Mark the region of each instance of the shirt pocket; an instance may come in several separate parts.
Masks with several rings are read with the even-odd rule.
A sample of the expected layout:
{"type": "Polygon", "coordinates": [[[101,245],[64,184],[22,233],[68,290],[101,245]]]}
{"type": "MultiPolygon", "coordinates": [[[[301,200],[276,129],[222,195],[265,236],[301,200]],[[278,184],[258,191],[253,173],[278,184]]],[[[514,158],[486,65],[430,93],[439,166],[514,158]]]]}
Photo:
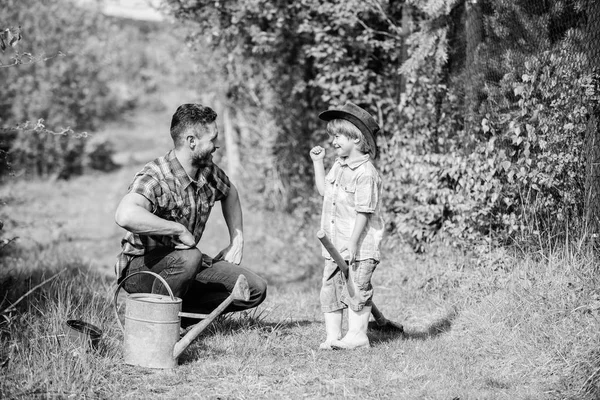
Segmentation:
{"type": "Polygon", "coordinates": [[[325,195],[329,195],[329,198],[332,194],[332,192],[333,186],[335,182],[335,175],[333,169],[325,176],[325,195]]]}
{"type": "Polygon", "coordinates": [[[350,180],[352,181],[344,182],[341,185],[341,186],[343,190],[344,198],[345,202],[351,207],[354,207],[355,203],[355,198],[357,186],[355,180],[350,180]]]}

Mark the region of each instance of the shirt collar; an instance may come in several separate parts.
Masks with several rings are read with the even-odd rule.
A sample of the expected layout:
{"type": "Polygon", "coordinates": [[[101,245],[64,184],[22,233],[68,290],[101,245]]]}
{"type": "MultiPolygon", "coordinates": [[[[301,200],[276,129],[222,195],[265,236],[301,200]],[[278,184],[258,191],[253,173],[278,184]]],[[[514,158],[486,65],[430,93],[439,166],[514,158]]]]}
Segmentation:
{"type": "Polygon", "coordinates": [[[185,189],[192,183],[192,180],[187,173],[177,158],[173,149],[167,153],[166,159],[169,164],[174,177],[181,183],[185,189]]]}
{"type": "Polygon", "coordinates": [[[186,188],[193,183],[199,188],[206,184],[209,176],[211,172],[211,166],[200,168],[197,173],[197,179],[195,180],[190,177],[185,170],[177,158],[174,150],[170,150],[166,158],[170,165],[171,170],[175,178],[180,181],[183,187],[186,188]]]}
{"type": "Polygon", "coordinates": [[[368,154],[364,154],[364,155],[357,157],[354,158],[349,160],[346,156],[346,158],[338,158],[337,161],[341,166],[347,165],[350,169],[355,169],[370,159],[370,155],[368,154]]]}

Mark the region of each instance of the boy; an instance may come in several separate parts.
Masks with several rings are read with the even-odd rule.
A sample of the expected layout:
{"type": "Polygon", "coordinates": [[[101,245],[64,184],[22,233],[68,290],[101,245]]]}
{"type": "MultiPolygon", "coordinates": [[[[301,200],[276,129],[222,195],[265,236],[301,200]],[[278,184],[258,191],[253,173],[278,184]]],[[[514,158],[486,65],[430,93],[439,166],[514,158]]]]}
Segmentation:
{"type": "Polygon", "coordinates": [[[326,340],[320,344],[320,349],[350,349],[371,347],[366,333],[371,309],[373,290],[371,283],[372,274],[380,260],[380,246],[384,226],[380,211],[381,179],[371,160],[377,156],[375,136],[380,127],[369,113],[351,102],[347,102],[343,107],[322,112],[318,117],[328,122],[327,129],[333,140],[332,144],[338,157],[326,177],[323,162],[325,150],[318,145],[309,151],[315,170],[315,179],[318,192],[324,197],[321,228],[330,238],[334,245],[349,264],[348,283],[340,271],[328,280],[337,267],[324,248],[325,265],[320,298],[326,329],[326,340]],[[348,333],[341,339],[343,308],[348,308],[348,333]],[[353,297],[349,296],[346,286],[352,284],[355,288],[353,297]]]}

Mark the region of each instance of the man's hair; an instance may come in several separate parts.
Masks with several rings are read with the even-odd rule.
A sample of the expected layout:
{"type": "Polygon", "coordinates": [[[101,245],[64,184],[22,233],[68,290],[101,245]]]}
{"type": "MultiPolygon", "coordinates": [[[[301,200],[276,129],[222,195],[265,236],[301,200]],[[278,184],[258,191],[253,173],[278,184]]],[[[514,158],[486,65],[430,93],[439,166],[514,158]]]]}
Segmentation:
{"type": "Polygon", "coordinates": [[[200,125],[204,127],[209,124],[213,123],[216,119],[217,115],[215,111],[209,107],[204,106],[200,104],[182,104],[177,109],[172,118],[170,130],[171,136],[176,147],[180,145],[185,139],[184,135],[189,128],[193,128],[200,125]]]}
{"type": "Polygon", "coordinates": [[[350,122],[346,120],[342,119],[333,119],[328,122],[327,127],[327,131],[329,135],[341,134],[347,137],[352,140],[357,139],[359,140],[358,146],[358,150],[365,154],[371,154],[371,147],[367,141],[363,134],[357,126],[350,122]]]}

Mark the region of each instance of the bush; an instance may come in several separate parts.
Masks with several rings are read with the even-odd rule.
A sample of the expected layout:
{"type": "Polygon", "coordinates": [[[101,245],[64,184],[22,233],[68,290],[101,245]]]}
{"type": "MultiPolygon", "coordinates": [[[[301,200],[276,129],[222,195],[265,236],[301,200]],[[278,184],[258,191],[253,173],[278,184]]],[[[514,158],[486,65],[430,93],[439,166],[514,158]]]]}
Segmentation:
{"type": "Polygon", "coordinates": [[[109,139],[93,136],[86,144],[85,154],[87,159],[86,164],[89,168],[104,172],[109,172],[118,168],[118,164],[115,163],[112,158],[115,152],[114,145],[109,139]]]}

